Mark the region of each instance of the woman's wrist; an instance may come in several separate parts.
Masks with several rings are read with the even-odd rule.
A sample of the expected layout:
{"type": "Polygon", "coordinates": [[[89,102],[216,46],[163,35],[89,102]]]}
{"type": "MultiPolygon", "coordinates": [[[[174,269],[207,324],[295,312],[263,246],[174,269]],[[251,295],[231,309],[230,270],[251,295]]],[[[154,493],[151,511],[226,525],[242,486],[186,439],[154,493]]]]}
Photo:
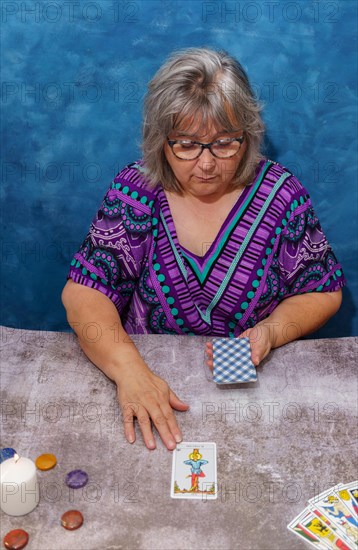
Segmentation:
{"type": "Polygon", "coordinates": [[[120,351],[120,357],[114,358],[110,369],[112,374],[112,379],[117,385],[117,386],[121,384],[126,377],[131,376],[135,373],[135,376],[140,376],[140,374],[146,372],[150,371],[148,366],[143,359],[136,349],[136,352],[123,354],[120,351]]]}

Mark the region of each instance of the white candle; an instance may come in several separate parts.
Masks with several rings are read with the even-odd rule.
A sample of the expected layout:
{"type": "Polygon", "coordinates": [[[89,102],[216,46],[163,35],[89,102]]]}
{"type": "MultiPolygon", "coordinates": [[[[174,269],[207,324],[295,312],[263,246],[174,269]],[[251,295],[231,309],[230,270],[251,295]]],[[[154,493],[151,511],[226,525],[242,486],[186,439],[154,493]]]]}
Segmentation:
{"type": "Polygon", "coordinates": [[[39,502],[39,483],[37,482],[36,465],[29,459],[24,457],[20,457],[16,454],[11,458],[6,460],[0,464],[1,496],[0,506],[3,511],[7,514],[14,516],[19,516],[27,514],[33,510],[39,502]]]}

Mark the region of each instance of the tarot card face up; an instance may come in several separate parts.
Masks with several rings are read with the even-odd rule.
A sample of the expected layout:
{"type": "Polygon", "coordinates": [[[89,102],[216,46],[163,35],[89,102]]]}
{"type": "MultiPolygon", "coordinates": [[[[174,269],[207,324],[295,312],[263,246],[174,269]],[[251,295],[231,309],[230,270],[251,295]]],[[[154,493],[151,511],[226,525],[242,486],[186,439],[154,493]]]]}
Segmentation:
{"type": "Polygon", "coordinates": [[[171,497],[178,499],[194,499],[211,500],[217,498],[217,476],[216,453],[216,444],[211,442],[180,442],[173,452],[173,457],[171,487],[171,497]]]}

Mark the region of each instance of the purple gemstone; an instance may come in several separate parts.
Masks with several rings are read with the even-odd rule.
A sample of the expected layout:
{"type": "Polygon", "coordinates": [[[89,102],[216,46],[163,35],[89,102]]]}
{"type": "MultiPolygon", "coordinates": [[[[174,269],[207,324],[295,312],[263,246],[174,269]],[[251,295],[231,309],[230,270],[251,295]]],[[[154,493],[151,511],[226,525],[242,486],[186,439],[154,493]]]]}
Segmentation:
{"type": "Polygon", "coordinates": [[[0,452],[0,463],[1,463],[6,460],[13,457],[16,453],[16,451],[12,448],[3,448],[0,452]]]}
{"type": "Polygon", "coordinates": [[[75,489],[80,488],[86,485],[88,481],[88,474],[85,472],[79,469],[71,471],[67,474],[66,479],[66,484],[71,488],[75,489]]]}

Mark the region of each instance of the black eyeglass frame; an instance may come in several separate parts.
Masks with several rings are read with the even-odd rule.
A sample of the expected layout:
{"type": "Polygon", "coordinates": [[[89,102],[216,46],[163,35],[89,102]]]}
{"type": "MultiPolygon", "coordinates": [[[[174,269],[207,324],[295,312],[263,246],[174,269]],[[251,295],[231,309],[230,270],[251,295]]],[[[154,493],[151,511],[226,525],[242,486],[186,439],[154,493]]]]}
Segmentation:
{"type": "Polygon", "coordinates": [[[190,140],[171,140],[167,137],[167,141],[174,155],[180,160],[190,161],[199,158],[205,148],[209,149],[211,154],[216,158],[223,159],[227,159],[231,158],[238,153],[241,147],[238,150],[238,151],[227,157],[219,157],[213,152],[211,148],[214,144],[219,143],[222,141],[226,141],[228,143],[238,141],[241,146],[244,140],[244,135],[237,138],[226,138],[222,140],[216,140],[207,144],[196,141],[190,140]],[[185,159],[177,156],[173,148],[176,143],[187,143],[189,142],[193,144],[201,146],[201,150],[197,156],[189,159],[185,159]]]}

